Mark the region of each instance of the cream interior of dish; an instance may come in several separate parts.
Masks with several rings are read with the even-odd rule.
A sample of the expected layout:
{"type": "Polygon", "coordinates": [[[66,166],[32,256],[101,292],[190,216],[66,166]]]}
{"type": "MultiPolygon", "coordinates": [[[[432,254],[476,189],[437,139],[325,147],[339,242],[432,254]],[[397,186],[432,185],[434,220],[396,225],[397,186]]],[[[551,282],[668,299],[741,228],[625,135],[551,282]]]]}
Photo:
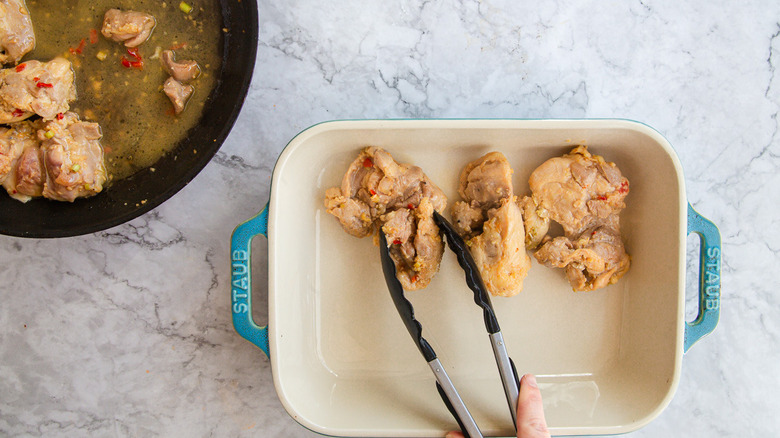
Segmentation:
{"type": "Polygon", "coordinates": [[[107,170],[114,180],[128,176],[140,169],[151,166],[164,154],[170,151],[199,120],[207,98],[215,85],[220,67],[221,15],[218,0],[188,2],[194,9],[187,15],[179,9],[179,1],[139,0],[97,0],[91,1],[27,0],[36,38],[36,48],[23,59],[49,60],[57,56],[64,56],[74,64],[78,100],[70,105],[83,119],[98,122],[102,128],[107,170]],[[99,34],[105,12],[112,8],[147,12],[155,17],[157,24],[150,38],[138,47],[145,63],[143,69],[122,66],[121,57],[130,58],[123,44],[108,40],[99,34]],[[175,48],[177,59],[194,59],[201,65],[201,74],[192,84],[196,90],[183,113],[174,116],[169,99],[160,91],[167,76],[155,55],[158,47],[162,50],[175,48]],[[92,30],[97,30],[97,42],[92,44],[89,37],[92,30]],[[72,53],[70,49],[79,49],[82,40],[81,53],[72,53]],[[99,52],[106,56],[102,61],[98,57],[99,52]]]}
{"type": "MultiPolygon", "coordinates": [[[[542,267],[535,260],[519,296],[492,299],[509,351],[520,373],[538,374],[549,424],[554,434],[609,433],[629,432],[649,421],[667,405],[676,387],[682,346],[684,207],[680,169],[666,141],[644,125],[620,121],[586,122],[477,122],[475,129],[457,129],[459,122],[442,121],[426,125],[398,121],[378,123],[378,129],[362,129],[360,124],[319,125],[296,138],[283,153],[275,170],[270,210],[269,271],[271,349],[277,390],[288,411],[307,427],[331,435],[434,436],[458,427],[436,393],[433,376],[398,316],[383,281],[378,249],[369,238],[358,239],[344,233],[338,221],[323,210],[324,189],[338,184],[344,171],[362,146],[383,146],[399,161],[417,164],[453,199],[457,199],[458,175],[464,164],[494,149],[504,153],[514,168],[515,192],[527,193],[529,173],[546,159],[568,152],[574,144],[587,144],[592,152],[616,163],[633,185],[620,221],[627,250],[632,257],[631,271],[616,284],[593,292],[573,293],[561,270],[542,267]]],[[[446,249],[440,271],[426,290],[407,293],[423,330],[484,433],[506,435],[514,432],[483,319],[451,251],[446,249]]]]}

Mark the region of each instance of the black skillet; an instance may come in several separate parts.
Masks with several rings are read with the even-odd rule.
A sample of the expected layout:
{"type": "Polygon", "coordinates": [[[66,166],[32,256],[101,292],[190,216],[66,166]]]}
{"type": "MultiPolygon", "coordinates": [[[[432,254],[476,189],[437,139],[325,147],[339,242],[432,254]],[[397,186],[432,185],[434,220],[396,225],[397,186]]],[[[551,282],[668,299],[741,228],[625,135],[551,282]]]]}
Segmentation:
{"type": "Polygon", "coordinates": [[[221,34],[222,67],[216,86],[209,97],[200,121],[174,149],[154,165],[155,171],[143,170],[127,178],[115,182],[103,192],[91,198],[79,199],[72,203],[35,199],[24,204],[9,197],[4,192],[0,193],[0,234],[36,238],[49,238],[81,235],[100,231],[128,221],[150,211],[178,192],[201,171],[217,151],[228,134],[238,115],[249,87],[255,61],[258,35],[258,16],[256,0],[221,0],[223,26],[231,31],[221,34]]]}

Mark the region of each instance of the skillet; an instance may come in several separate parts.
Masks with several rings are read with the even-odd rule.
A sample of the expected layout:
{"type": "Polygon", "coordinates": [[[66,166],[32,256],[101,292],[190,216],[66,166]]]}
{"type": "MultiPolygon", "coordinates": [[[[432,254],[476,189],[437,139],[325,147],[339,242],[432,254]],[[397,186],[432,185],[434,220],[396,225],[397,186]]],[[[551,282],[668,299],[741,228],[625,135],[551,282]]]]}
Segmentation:
{"type": "Polygon", "coordinates": [[[238,115],[249,87],[255,62],[258,34],[258,17],[256,0],[233,1],[220,0],[224,27],[230,30],[220,35],[222,64],[215,87],[208,98],[199,123],[190,130],[174,149],[154,164],[154,173],[147,168],[127,178],[116,181],[101,193],[91,198],[79,199],[72,203],[35,199],[23,204],[0,192],[0,234],[33,238],[54,238],[87,234],[107,229],[135,218],[153,209],[178,192],[200,172],[215,154],[227,136],[238,115]]]}

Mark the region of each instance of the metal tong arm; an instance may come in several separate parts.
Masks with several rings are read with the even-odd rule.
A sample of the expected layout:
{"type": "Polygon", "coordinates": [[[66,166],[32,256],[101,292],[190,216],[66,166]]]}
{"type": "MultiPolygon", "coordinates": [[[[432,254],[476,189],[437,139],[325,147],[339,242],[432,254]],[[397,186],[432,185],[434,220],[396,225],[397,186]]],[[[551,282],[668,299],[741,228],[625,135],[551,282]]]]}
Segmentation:
{"type": "Polygon", "coordinates": [[[435,222],[446,236],[448,245],[452,251],[456,254],[459,264],[464,271],[468,287],[474,292],[474,302],[483,309],[483,315],[486,328],[489,334],[495,358],[513,420],[516,428],[517,405],[519,396],[519,378],[513,362],[509,357],[494,310],[491,303],[489,294],[476,264],[465,242],[450,223],[442,216],[434,210],[433,217],[435,222]]]}
{"type": "Polygon", "coordinates": [[[422,325],[415,319],[412,303],[405,297],[403,288],[396,276],[395,264],[390,255],[385,234],[380,228],[379,234],[381,263],[386,283],[396,308],[414,341],[434,374],[437,381],[437,389],[449,411],[455,418],[466,438],[479,438],[483,437],[477,425],[448,375],[438,359],[435,352],[428,342],[422,336],[422,325]]]}

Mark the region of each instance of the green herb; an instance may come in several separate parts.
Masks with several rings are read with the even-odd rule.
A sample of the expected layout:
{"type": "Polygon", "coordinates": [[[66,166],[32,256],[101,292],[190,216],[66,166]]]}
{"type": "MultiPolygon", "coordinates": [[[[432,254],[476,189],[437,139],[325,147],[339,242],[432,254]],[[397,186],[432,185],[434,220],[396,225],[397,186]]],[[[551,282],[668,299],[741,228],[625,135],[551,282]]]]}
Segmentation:
{"type": "Polygon", "coordinates": [[[187,3],[183,1],[179,3],[179,9],[186,14],[189,14],[192,10],[192,6],[187,3]]]}

